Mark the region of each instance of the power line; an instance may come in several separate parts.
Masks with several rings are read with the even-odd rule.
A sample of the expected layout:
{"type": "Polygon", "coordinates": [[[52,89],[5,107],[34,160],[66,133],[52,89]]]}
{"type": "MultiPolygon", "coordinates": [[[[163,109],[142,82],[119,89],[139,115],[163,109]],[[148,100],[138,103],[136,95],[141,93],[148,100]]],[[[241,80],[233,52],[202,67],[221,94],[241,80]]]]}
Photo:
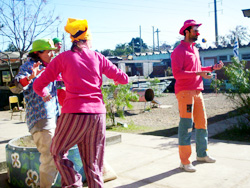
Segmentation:
{"type": "Polygon", "coordinates": [[[136,32],[137,34],[138,31],[107,31],[105,32],[91,32],[94,33],[135,33],[136,32]]]}
{"type": "MultiPolygon", "coordinates": [[[[145,8],[150,9],[150,13],[163,13],[158,11],[160,10],[164,11],[164,13],[176,14],[176,11],[189,12],[191,12],[187,9],[182,9],[178,8],[174,9],[170,9],[169,7],[164,8],[160,7],[150,7],[138,5],[138,6],[125,5],[128,6],[129,6],[129,9],[123,8],[105,7],[105,9],[111,9],[113,11],[118,11],[122,10],[124,11],[141,12],[147,12],[148,14],[148,10],[142,10],[139,8],[145,8]],[[168,12],[170,11],[175,11],[172,13],[168,12]],[[156,11],[152,11],[153,8],[156,11]],[[131,8],[135,8],[136,9],[131,9],[131,8]]],[[[83,7],[92,8],[103,9],[103,6],[99,6],[75,4],[55,3],[56,6],[60,5],[70,7],[83,7]]],[[[88,3],[97,3],[114,4],[124,6],[123,4],[115,3],[103,2],[97,1],[91,2],[93,1],[88,1],[88,3]]],[[[205,12],[199,9],[195,11],[198,12],[200,11],[201,13],[205,12]]],[[[192,7],[195,8],[195,6],[192,7]]]]}
{"type": "MultiPolygon", "coordinates": [[[[108,1],[104,1],[92,0],[91,1],[87,0],[80,0],[83,1],[88,1],[88,3],[96,3],[94,2],[98,3],[109,4],[123,6],[127,6],[131,8],[133,6],[132,4],[120,3],[113,3],[108,1]]],[[[159,7],[145,6],[141,4],[143,3],[141,3],[139,4],[140,8],[146,8],[153,9],[151,8],[164,9],[162,10],[166,11],[166,8],[159,7]]],[[[162,2],[163,3],[169,7],[169,2],[164,1],[160,1],[158,0],[158,2],[162,2]]],[[[182,4],[189,4],[190,6],[190,1],[186,2],[188,1],[185,0],[182,3],[182,4]]],[[[198,1],[192,1],[194,2],[196,6],[194,7],[200,7],[202,6],[197,6],[197,2],[201,3],[199,2],[201,1],[196,0],[198,1]]],[[[171,0],[171,4],[176,4],[180,5],[180,3],[178,3],[180,2],[176,3],[172,1],[171,0]]],[[[156,5],[158,5],[157,1],[155,0],[154,3],[156,5]]],[[[145,0],[144,1],[145,3],[145,0]]]]}
{"type": "MultiPolygon", "coordinates": [[[[83,1],[88,1],[90,3],[96,3],[94,2],[98,3],[109,4],[123,6],[129,6],[131,9],[131,4],[117,3],[105,2],[101,1],[97,1],[91,0],[92,1],[86,0],[80,0],[83,1]]],[[[140,8],[147,8],[152,9],[153,7],[144,6],[140,4],[140,8]]],[[[164,8],[160,8],[161,9],[167,10],[164,8]]],[[[158,8],[160,7],[155,7],[155,8],[160,9],[158,8]]]]}

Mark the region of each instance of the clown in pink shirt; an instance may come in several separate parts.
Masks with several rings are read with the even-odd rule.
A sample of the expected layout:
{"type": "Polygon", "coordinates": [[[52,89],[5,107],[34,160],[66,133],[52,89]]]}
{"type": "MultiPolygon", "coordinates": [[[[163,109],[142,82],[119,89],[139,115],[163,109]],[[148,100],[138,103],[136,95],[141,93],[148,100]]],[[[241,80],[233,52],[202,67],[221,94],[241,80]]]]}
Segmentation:
{"type": "Polygon", "coordinates": [[[207,141],[208,137],[207,126],[207,120],[204,103],[202,92],[203,88],[203,79],[211,79],[211,74],[209,73],[215,70],[219,70],[223,67],[223,63],[221,60],[219,63],[209,67],[202,67],[200,60],[198,49],[195,46],[195,42],[200,34],[198,29],[201,24],[196,23],[196,21],[192,20],[187,20],[181,28],[179,33],[184,36],[184,40],[181,41],[180,45],[177,46],[171,55],[171,59],[173,75],[176,80],[175,87],[175,91],[176,97],[178,101],[178,105],[180,116],[180,121],[178,130],[179,144],[179,154],[181,162],[180,168],[181,168],[188,172],[195,172],[196,168],[192,164],[189,159],[191,155],[191,135],[194,123],[196,132],[196,145],[197,161],[213,163],[217,160],[207,154],[207,141]]]}
{"type": "Polygon", "coordinates": [[[70,35],[72,42],[71,50],[61,53],[55,57],[42,74],[34,83],[33,87],[36,93],[42,97],[44,101],[48,101],[52,98],[46,88],[49,82],[55,80],[60,72],[66,88],[66,96],[61,111],[62,113],[58,119],[57,126],[51,147],[51,152],[58,170],[62,178],[62,187],[82,187],[82,182],[81,175],[73,169],[73,163],[67,157],[67,153],[70,148],[76,144],[78,145],[80,155],[82,159],[84,170],[88,183],[88,187],[103,187],[103,163],[105,143],[106,119],[106,111],[101,90],[102,82],[102,74],[106,75],[108,78],[113,79],[116,84],[127,84],[129,80],[127,74],[120,70],[110,61],[101,54],[97,52],[90,50],[91,46],[91,37],[86,20],[81,20],[69,18],[65,29],[70,35]]]}

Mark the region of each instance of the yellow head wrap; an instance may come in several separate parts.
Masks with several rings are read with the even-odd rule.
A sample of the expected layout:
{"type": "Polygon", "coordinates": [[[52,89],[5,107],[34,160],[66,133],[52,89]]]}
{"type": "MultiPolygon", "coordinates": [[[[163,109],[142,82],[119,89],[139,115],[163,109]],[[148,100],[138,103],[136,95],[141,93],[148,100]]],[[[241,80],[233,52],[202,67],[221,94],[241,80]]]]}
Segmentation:
{"type": "Polygon", "coordinates": [[[88,28],[88,25],[87,20],[80,20],[72,18],[68,18],[67,23],[65,27],[65,31],[70,34],[71,41],[87,40],[91,40],[91,36],[90,32],[88,28]]]}

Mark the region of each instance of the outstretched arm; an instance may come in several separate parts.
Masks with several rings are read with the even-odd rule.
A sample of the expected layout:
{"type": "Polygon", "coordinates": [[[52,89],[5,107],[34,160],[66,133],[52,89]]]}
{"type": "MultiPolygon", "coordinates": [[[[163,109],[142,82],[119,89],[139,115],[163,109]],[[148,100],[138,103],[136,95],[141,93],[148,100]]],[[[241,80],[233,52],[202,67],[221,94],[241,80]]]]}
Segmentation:
{"type": "Polygon", "coordinates": [[[211,79],[212,77],[211,73],[208,71],[203,71],[201,72],[197,72],[196,74],[204,78],[205,79],[211,79]]]}
{"type": "Polygon", "coordinates": [[[129,82],[129,78],[128,75],[118,68],[110,61],[103,56],[100,57],[102,57],[103,69],[103,74],[104,74],[109,78],[114,80],[114,84],[116,85],[121,84],[126,84],[129,82]]]}
{"type": "Polygon", "coordinates": [[[218,63],[214,65],[213,65],[212,69],[215,70],[219,70],[223,68],[224,64],[222,61],[218,61],[220,62],[218,63]]]}
{"type": "Polygon", "coordinates": [[[36,79],[33,84],[33,88],[36,93],[40,96],[44,98],[43,99],[45,102],[51,99],[50,93],[47,91],[46,86],[51,82],[55,80],[60,72],[60,63],[58,63],[57,58],[56,56],[55,60],[54,58],[51,63],[47,66],[45,70],[41,75],[41,76],[36,79]]]}

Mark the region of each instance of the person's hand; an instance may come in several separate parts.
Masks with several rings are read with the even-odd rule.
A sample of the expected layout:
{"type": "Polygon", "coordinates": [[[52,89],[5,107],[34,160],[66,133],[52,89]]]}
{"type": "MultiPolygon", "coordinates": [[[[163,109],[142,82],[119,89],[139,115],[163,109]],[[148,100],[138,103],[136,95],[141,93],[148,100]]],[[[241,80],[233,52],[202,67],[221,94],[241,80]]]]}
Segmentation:
{"type": "Polygon", "coordinates": [[[47,96],[43,97],[42,98],[44,102],[50,101],[52,98],[52,97],[49,93],[47,96]]]}
{"type": "Polygon", "coordinates": [[[219,63],[214,65],[213,68],[213,70],[220,70],[224,65],[225,64],[221,61],[219,61],[219,63]]]}
{"type": "Polygon", "coordinates": [[[42,64],[39,60],[38,62],[33,64],[32,73],[30,77],[30,79],[31,79],[35,78],[38,74],[44,70],[45,70],[45,67],[41,69],[38,67],[42,64]]]}
{"type": "Polygon", "coordinates": [[[211,79],[212,77],[211,73],[207,71],[202,71],[204,72],[197,72],[196,74],[204,78],[205,79],[211,79]]]}

